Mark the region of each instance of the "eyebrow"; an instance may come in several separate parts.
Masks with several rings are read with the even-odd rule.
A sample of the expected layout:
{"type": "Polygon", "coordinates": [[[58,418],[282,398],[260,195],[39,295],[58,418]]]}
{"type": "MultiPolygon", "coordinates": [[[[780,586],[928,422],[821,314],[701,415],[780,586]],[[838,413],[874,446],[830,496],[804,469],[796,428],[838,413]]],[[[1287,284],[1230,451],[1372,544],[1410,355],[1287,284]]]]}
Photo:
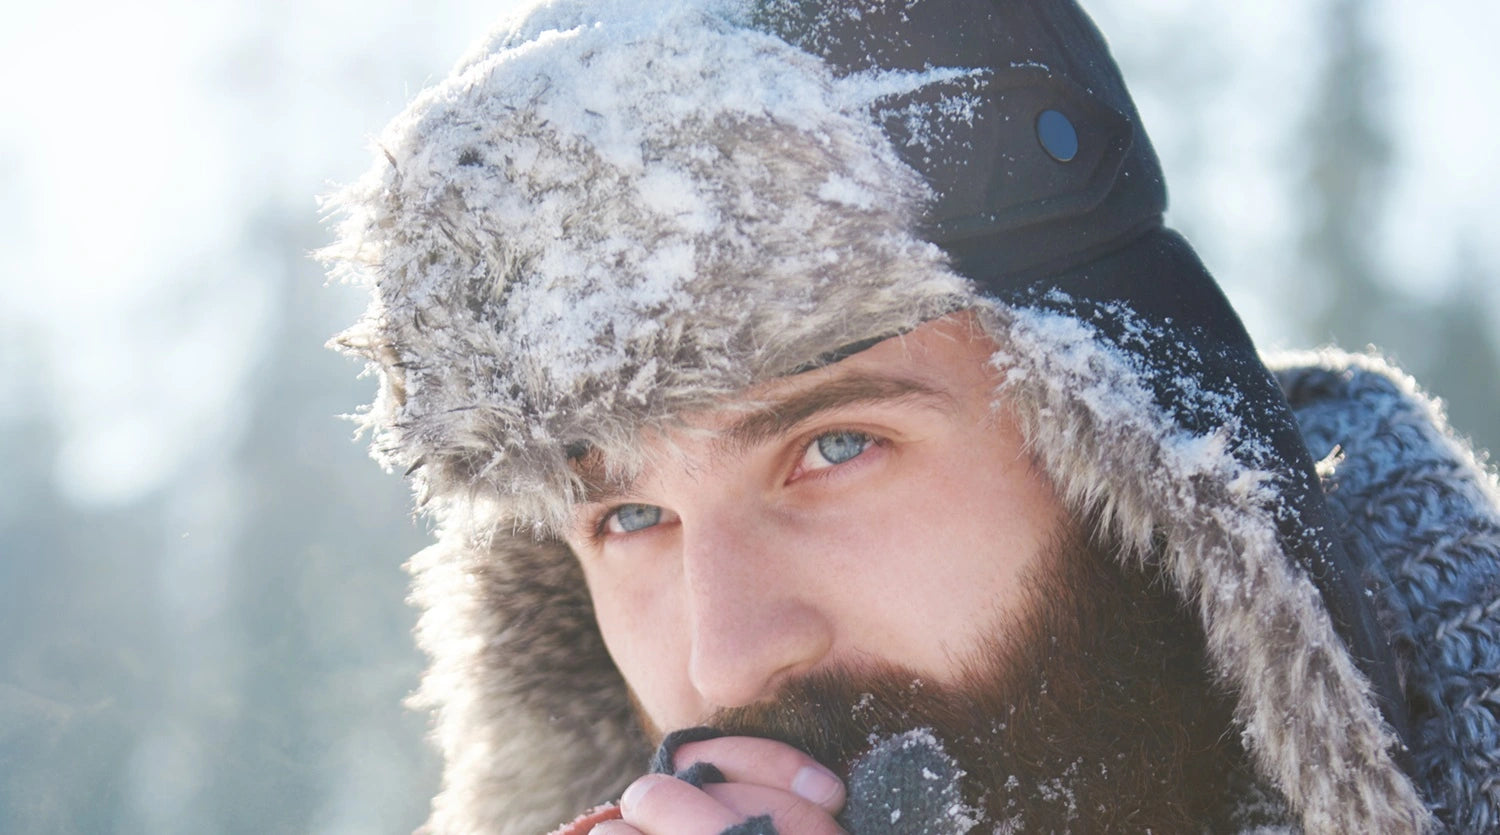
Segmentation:
{"type": "Polygon", "coordinates": [[[857,372],[777,398],[736,421],[723,434],[719,447],[725,452],[741,452],[790,433],[802,424],[823,413],[854,405],[897,403],[923,401],[946,410],[953,407],[953,398],[948,392],[921,381],[907,377],[857,372]]]}
{"type": "MultiPolygon", "coordinates": [[[[947,411],[954,408],[955,401],[950,393],[925,382],[907,377],[865,372],[854,372],[832,380],[758,402],[753,410],[738,419],[722,432],[714,447],[718,454],[737,454],[789,434],[802,424],[823,413],[855,405],[919,402],[947,411]]],[[[575,468],[584,482],[586,504],[606,504],[631,496],[635,483],[609,483],[602,476],[602,462],[589,454],[575,462],[575,468]]]]}

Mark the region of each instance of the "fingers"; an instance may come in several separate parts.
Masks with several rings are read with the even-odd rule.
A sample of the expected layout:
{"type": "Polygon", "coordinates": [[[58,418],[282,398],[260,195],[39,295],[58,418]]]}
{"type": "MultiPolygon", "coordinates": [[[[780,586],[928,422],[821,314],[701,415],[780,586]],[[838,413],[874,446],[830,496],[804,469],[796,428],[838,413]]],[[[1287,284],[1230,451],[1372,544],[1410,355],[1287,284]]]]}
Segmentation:
{"type": "Polygon", "coordinates": [[[626,789],[620,804],[625,821],[646,832],[679,835],[714,835],[741,821],[741,816],[703,791],[671,776],[651,774],[639,778],[626,789]]]}
{"type": "Polygon", "coordinates": [[[830,811],[806,800],[779,790],[745,783],[726,783],[705,786],[702,791],[737,813],[743,819],[758,815],[771,815],[778,833],[782,835],[843,835],[844,831],[835,822],[830,811]]]}
{"type": "Polygon", "coordinates": [[[722,737],[683,745],[676,751],[675,768],[683,769],[697,762],[708,762],[717,767],[731,784],[751,784],[791,793],[831,813],[838,813],[845,801],[845,790],[842,782],[828,769],[797,749],[783,743],[756,737],[722,737]]]}
{"type": "Polygon", "coordinates": [[[624,822],[602,824],[594,830],[595,835],[717,835],[751,818],[769,815],[780,835],[840,835],[842,831],[832,817],[841,809],[845,799],[844,785],[831,771],[792,746],[770,740],[750,737],[722,737],[679,745],[671,766],[679,771],[699,763],[713,764],[727,782],[706,784],[702,789],[664,774],[647,775],[630,784],[620,802],[624,822]]]}
{"type": "Polygon", "coordinates": [[[645,775],[627,788],[621,802],[624,821],[601,824],[592,831],[596,835],[716,835],[753,817],[769,814],[779,835],[844,835],[829,811],[783,790],[742,783],[711,784],[700,789],[668,775],[645,775]]]}
{"type": "Polygon", "coordinates": [[[597,825],[589,830],[589,835],[644,835],[641,830],[621,820],[611,820],[597,825]]]}

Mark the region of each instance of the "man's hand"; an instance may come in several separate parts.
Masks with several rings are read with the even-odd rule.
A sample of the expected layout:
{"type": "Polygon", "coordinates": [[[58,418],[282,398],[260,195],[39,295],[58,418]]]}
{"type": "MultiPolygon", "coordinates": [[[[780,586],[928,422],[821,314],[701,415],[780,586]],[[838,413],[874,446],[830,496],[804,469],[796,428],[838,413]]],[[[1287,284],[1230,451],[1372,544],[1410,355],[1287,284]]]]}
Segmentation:
{"type": "MultiPolygon", "coordinates": [[[[705,784],[702,789],[665,774],[647,774],[628,786],[621,800],[623,820],[604,822],[593,829],[594,835],[717,835],[759,817],[768,816],[777,835],[840,835],[844,832],[833,819],[845,803],[845,787],[833,773],[790,745],[753,737],[725,737],[683,744],[675,751],[674,766],[680,770],[698,763],[710,763],[722,773],[726,782],[705,784]]],[[[751,826],[737,832],[758,833],[771,831],[751,826]]]]}

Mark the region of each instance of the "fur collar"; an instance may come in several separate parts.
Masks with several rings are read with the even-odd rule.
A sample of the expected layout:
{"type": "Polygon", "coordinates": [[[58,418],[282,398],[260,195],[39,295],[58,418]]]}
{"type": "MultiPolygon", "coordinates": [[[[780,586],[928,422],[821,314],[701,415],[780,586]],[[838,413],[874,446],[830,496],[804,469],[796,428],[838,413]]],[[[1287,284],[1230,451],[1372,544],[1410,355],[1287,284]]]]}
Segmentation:
{"type": "MultiPolygon", "coordinates": [[[[1077,342],[1079,325],[1026,311],[996,310],[992,323],[1017,368],[1003,394],[1026,415],[1038,453],[1077,506],[1103,507],[1116,530],[1139,544],[1158,533],[1168,540],[1169,570],[1180,593],[1195,602],[1209,638],[1212,667],[1236,690],[1246,746],[1263,781],[1290,804],[1303,831],[1420,831],[1431,823],[1417,789],[1390,757],[1391,739],[1309,584],[1276,548],[1264,502],[1273,487],[1232,461],[1214,438],[1180,439],[1186,446],[1164,445],[1150,408],[1094,410],[1089,402],[1144,404],[1139,390],[1131,398],[1129,369],[1098,378],[1087,370],[1111,361],[1077,342]],[[1161,484],[1191,484],[1194,489],[1162,491],[1161,484]]],[[[430,832],[536,833],[615,793],[640,772],[650,750],[634,729],[621,682],[601,645],[578,570],[564,548],[523,535],[456,536],[450,529],[441,542],[412,559],[416,603],[424,608],[417,637],[434,662],[413,705],[436,712],[435,737],[448,759],[443,792],[435,801],[430,832]]],[[[1461,656],[1476,647],[1500,655],[1495,554],[1500,553],[1500,518],[1493,482],[1435,418],[1434,407],[1405,380],[1370,360],[1328,353],[1313,366],[1283,366],[1281,372],[1316,450],[1342,443],[1343,454],[1325,466],[1344,528],[1340,535],[1358,556],[1405,568],[1382,598],[1412,613],[1402,652],[1408,688],[1434,694],[1420,718],[1419,785],[1444,823],[1477,830],[1496,820],[1497,804],[1475,762],[1491,763],[1500,749],[1500,726],[1482,706],[1493,688],[1461,656]],[[1422,524],[1411,528],[1391,506],[1416,488],[1430,508],[1422,524]],[[1434,598],[1469,598],[1465,607],[1430,607],[1434,598]],[[1459,567],[1441,576],[1427,566],[1435,562],[1459,567]]]]}

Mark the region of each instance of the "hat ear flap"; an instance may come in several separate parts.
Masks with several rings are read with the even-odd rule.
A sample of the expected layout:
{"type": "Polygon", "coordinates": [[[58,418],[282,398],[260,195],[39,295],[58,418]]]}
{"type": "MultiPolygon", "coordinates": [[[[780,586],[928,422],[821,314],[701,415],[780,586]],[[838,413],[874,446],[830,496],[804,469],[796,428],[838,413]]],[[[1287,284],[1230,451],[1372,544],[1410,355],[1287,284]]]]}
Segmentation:
{"type": "Polygon", "coordinates": [[[424,609],[415,634],[432,661],[412,705],[434,711],[433,735],[445,758],[442,792],[434,799],[430,829],[436,832],[484,832],[505,835],[533,835],[557,825],[559,810],[586,808],[618,794],[646,760],[651,750],[636,722],[625,685],[606,651],[577,559],[563,543],[508,531],[488,536],[477,548],[454,531],[412,559],[413,601],[424,609]]]}

